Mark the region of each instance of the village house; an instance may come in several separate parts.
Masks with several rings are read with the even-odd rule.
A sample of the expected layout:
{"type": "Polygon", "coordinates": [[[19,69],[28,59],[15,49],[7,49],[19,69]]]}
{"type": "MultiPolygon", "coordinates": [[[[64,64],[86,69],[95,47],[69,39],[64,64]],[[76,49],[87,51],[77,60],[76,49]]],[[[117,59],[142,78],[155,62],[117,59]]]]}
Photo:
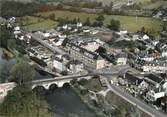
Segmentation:
{"type": "Polygon", "coordinates": [[[84,64],[81,62],[77,60],[73,60],[71,61],[66,65],[68,69],[69,72],[74,73],[78,73],[82,71],[83,71],[84,67],[84,64]]]}
{"type": "Polygon", "coordinates": [[[70,57],[67,55],[56,55],[53,59],[53,68],[54,68],[60,72],[66,71],[67,69],[66,65],[68,65],[66,64],[70,61],[70,57]]]}
{"type": "Polygon", "coordinates": [[[157,61],[146,62],[142,67],[143,72],[147,72],[158,73],[166,73],[167,69],[167,62],[163,61],[161,61],[155,60],[157,61]]]}
{"type": "Polygon", "coordinates": [[[127,63],[127,54],[125,53],[121,53],[117,55],[116,58],[117,60],[116,61],[117,65],[126,65],[127,63]]]}
{"type": "Polygon", "coordinates": [[[167,47],[166,47],[162,49],[161,52],[161,56],[163,57],[167,57],[167,47]]]}
{"type": "Polygon", "coordinates": [[[122,85],[124,85],[128,88],[131,93],[137,95],[135,94],[139,95],[140,93],[140,95],[144,93],[144,91],[148,89],[149,87],[149,83],[147,82],[146,81],[143,77],[137,76],[135,74],[127,73],[123,76],[123,79],[119,79],[119,83],[122,85]]]}
{"type": "Polygon", "coordinates": [[[165,97],[165,94],[167,90],[167,81],[166,79],[165,81],[166,77],[162,77],[158,75],[152,74],[148,75],[146,78],[145,76],[145,80],[147,80],[149,82],[150,86],[149,90],[150,89],[146,94],[145,99],[145,100],[151,103],[153,103],[157,101],[157,99],[159,99],[165,97]]]}

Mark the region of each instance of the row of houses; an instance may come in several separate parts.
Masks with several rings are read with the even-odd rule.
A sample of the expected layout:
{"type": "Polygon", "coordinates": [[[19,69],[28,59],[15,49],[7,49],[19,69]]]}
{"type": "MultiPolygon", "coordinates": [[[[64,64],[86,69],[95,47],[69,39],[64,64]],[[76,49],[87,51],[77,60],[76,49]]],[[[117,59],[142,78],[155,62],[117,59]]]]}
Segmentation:
{"type": "Polygon", "coordinates": [[[165,99],[167,95],[167,82],[166,75],[164,74],[135,74],[128,72],[123,76],[123,77],[118,80],[119,84],[126,87],[125,89],[129,91],[132,94],[137,97],[141,97],[142,98],[148,103],[150,103],[157,107],[158,107],[164,110],[165,111],[167,111],[167,110],[165,110],[167,106],[167,103],[165,99]]]}

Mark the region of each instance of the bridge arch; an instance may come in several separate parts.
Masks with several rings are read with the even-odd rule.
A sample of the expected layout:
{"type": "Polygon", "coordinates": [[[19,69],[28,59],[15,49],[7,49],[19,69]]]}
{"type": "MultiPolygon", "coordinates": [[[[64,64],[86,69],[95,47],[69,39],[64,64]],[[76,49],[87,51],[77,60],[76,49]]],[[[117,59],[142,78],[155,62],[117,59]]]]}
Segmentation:
{"type": "Polygon", "coordinates": [[[46,90],[45,87],[41,86],[37,86],[32,89],[32,90],[35,95],[39,98],[41,98],[46,94],[46,90]]]}
{"type": "Polygon", "coordinates": [[[67,82],[63,84],[64,89],[65,88],[68,88],[72,85],[68,82],[67,82]]]}
{"type": "Polygon", "coordinates": [[[58,81],[57,83],[58,87],[63,87],[64,85],[64,84],[68,83],[69,85],[71,80],[67,80],[65,81],[58,81]]]}
{"type": "Polygon", "coordinates": [[[34,86],[32,87],[32,91],[42,91],[46,90],[45,87],[41,85],[36,85],[38,86],[34,86]]]}
{"type": "Polygon", "coordinates": [[[52,85],[51,83],[48,90],[53,91],[53,90],[58,88],[58,85],[56,83],[52,83],[52,85]]]}

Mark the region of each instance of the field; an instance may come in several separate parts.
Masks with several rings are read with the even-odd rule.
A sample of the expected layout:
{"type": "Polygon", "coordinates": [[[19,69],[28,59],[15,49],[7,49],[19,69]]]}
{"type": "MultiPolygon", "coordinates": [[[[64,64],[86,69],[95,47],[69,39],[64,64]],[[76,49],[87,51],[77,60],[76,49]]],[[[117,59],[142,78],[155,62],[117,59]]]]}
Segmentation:
{"type": "MultiPolygon", "coordinates": [[[[136,17],[138,18],[131,16],[126,16],[110,15],[105,15],[105,25],[109,24],[110,20],[113,19],[119,20],[121,24],[121,28],[124,29],[128,29],[126,30],[134,32],[140,30],[144,26],[147,31],[157,35],[160,31],[161,31],[163,22],[161,20],[153,19],[155,18],[141,17],[136,17]]],[[[80,18],[81,21],[84,22],[88,16],[90,18],[91,22],[95,22],[94,21],[97,15],[95,14],[81,13],[66,11],[57,11],[59,10],[55,11],[41,13],[37,14],[39,15],[39,14],[45,17],[49,16],[51,14],[55,14],[55,19],[59,18],[59,17],[63,18],[67,18],[71,19],[76,18],[80,18]]]]}
{"type": "Polygon", "coordinates": [[[146,9],[154,9],[159,7],[162,6],[166,8],[167,6],[167,1],[158,1],[156,2],[151,4],[147,4],[143,5],[143,8],[146,9]]]}
{"type": "MultiPolygon", "coordinates": [[[[113,3],[117,3],[124,2],[124,3],[128,2],[128,0],[93,0],[96,1],[101,2],[106,5],[107,5],[112,1],[113,3]]],[[[141,3],[150,2],[152,0],[132,0],[138,3],[140,2],[141,3]]]]}
{"type": "Polygon", "coordinates": [[[54,28],[57,24],[57,22],[52,21],[52,20],[40,18],[38,17],[28,16],[24,16],[26,17],[18,18],[18,20],[19,24],[23,26],[23,28],[24,28],[29,31],[35,31],[45,29],[49,29],[54,28]]]}
{"type": "MultiPolygon", "coordinates": [[[[135,32],[139,30],[143,27],[145,27],[146,31],[150,32],[155,35],[156,35],[161,31],[163,22],[161,20],[153,19],[155,18],[143,17],[123,16],[113,15],[112,15],[105,15],[105,19],[104,23],[105,25],[109,24],[110,20],[113,19],[119,20],[121,24],[121,28],[123,29],[127,29],[128,31],[135,32]]],[[[50,29],[56,27],[58,23],[49,19],[45,18],[47,19],[31,16],[27,16],[19,18],[18,17],[18,21],[22,27],[23,26],[26,30],[33,31],[35,31],[45,29],[50,29]]],[[[67,11],[63,11],[55,10],[57,11],[53,11],[47,12],[39,13],[36,15],[40,15],[44,17],[48,17],[51,14],[55,14],[55,19],[60,18],[70,18],[68,19],[80,18],[81,22],[85,22],[85,20],[89,17],[92,23],[94,22],[97,15],[96,14],[80,13],[67,11]]]]}
{"type": "MultiPolygon", "coordinates": [[[[135,3],[139,4],[140,2],[141,7],[145,9],[145,8],[148,9],[152,9],[157,8],[162,5],[165,6],[167,6],[167,1],[159,0],[158,0],[154,3],[151,2],[151,0],[133,0],[135,3]]],[[[129,0],[94,0],[100,2],[101,2],[105,5],[109,5],[111,2],[112,1],[113,1],[114,5],[124,3],[122,4],[126,4],[128,1],[129,0]]]]}

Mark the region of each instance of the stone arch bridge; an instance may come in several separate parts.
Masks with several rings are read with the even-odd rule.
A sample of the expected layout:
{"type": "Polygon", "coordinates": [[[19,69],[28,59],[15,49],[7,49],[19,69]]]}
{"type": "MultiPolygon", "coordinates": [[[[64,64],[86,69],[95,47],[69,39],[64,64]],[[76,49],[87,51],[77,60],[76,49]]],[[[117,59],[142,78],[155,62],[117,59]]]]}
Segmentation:
{"type": "MultiPolygon", "coordinates": [[[[56,85],[58,87],[64,87],[62,86],[66,83],[70,83],[71,80],[76,79],[81,79],[89,76],[98,75],[113,75],[111,76],[115,75],[117,76],[121,74],[124,74],[130,70],[128,67],[121,67],[121,69],[118,69],[114,71],[113,69],[109,69],[107,70],[105,69],[97,71],[98,70],[93,71],[90,73],[85,73],[85,72],[66,76],[62,76],[53,78],[38,80],[36,80],[32,81],[32,89],[34,89],[36,87],[41,86],[45,88],[47,90],[49,89],[51,85],[56,85]]],[[[13,89],[15,86],[16,88],[16,83],[12,82],[8,83],[6,83],[0,84],[0,100],[6,96],[8,92],[9,91],[13,89]]]]}

